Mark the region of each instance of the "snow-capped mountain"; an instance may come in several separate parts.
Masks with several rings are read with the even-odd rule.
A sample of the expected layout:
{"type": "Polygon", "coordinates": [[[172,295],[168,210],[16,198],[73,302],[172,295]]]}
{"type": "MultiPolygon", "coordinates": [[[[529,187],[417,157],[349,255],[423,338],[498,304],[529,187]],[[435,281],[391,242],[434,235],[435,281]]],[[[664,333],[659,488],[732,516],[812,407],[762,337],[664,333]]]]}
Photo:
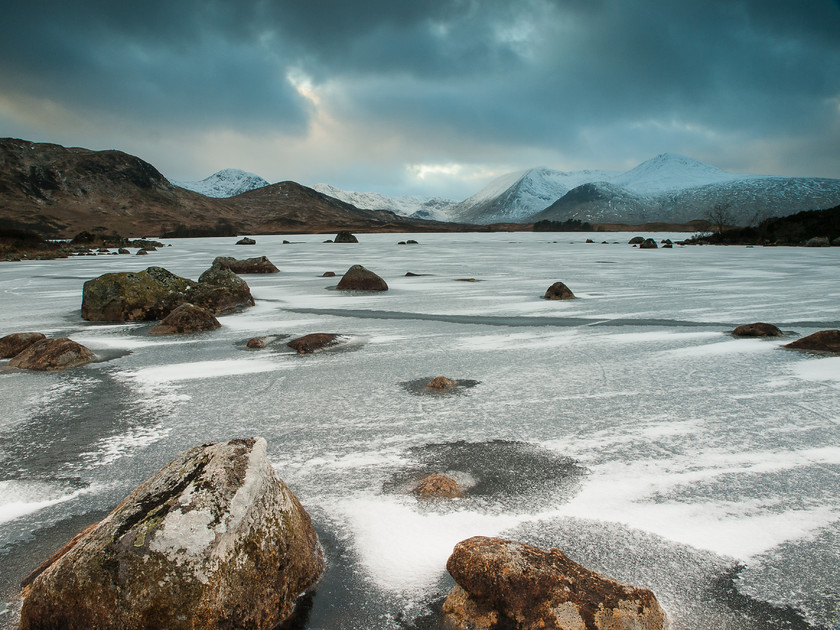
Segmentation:
{"type": "Polygon", "coordinates": [[[654,222],[682,223],[703,218],[718,204],[728,204],[734,223],[746,225],[766,217],[784,215],[806,210],[832,207],[840,203],[840,180],[823,178],[795,178],[731,173],[688,157],[666,153],[646,161],[625,172],[595,171],[560,172],[542,168],[507,175],[499,178],[452,210],[452,220],[484,224],[508,221],[528,223],[539,220],[578,220],[602,223],[637,223],[654,222]]]}
{"type": "Polygon", "coordinates": [[[479,192],[458,204],[451,211],[452,220],[470,223],[520,222],[529,216],[545,208],[570,190],[586,182],[606,180],[619,174],[614,172],[595,170],[585,170],[573,172],[563,172],[540,167],[504,175],[494,180],[479,192]]]}
{"type": "Polygon", "coordinates": [[[223,169],[202,180],[189,182],[169,180],[172,184],[210,197],[219,198],[225,198],[235,196],[245,192],[269,185],[268,181],[255,174],[237,169],[223,169]]]}
{"type": "Polygon", "coordinates": [[[378,193],[369,193],[346,191],[324,183],[319,183],[312,186],[314,190],[351,204],[361,209],[372,210],[389,210],[403,216],[443,221],[451,221],[449,210],[456,205],[456,201],[434,197],[410,196],[389,196],[378,193]]]}

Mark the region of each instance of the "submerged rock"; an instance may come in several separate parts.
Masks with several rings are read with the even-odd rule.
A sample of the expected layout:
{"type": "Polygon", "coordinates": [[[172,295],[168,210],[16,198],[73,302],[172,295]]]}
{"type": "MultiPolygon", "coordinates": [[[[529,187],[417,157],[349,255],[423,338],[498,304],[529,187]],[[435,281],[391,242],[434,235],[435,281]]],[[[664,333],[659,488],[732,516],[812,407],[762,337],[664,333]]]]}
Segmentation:
{"type": "Polygon", "coordinates": [[[440,474],[430,474],[418,482],[411,491],[421,498],[457,498],[463,496],[464,492],[456,480],[446,475],[440,474]]]}
{"type": "Polygon", "coordinates": [[[219,266],[238,274],[278,273],[279,269],[265,256],[243,259],[238,259],[231,257],[220,257],[215,258],[213,262],[213,266],[219,266]]]}
{"type": "Polygon", "coordinates": [[[222,326],[210,311],[190,303],[184,303],[177,307],[149,331],[151,335],[186,334],[216,329],[222,326]]]}
{"type": "Polygon", "coordinates": [[[822,330],[790,343],[786,344],[784,348],[840,353],[840,330],[822,330]]]}
{"type": "Polygon", "coordinates": [[[546,291],[544,295],[544,299],[553,300],[560,300],[575,299],[575,296],[571,290],[562,282],[554,282],[546,291]]]}
{"type": "Polygon", "coordinates": [[[46,339],[46,335],[38,332],[24,332],[22,333],[13,333],[0,338],[0,359],[13,357],[21,352],[31,345],[41,340],[46,339]]]}
{"type": "Polygon", "coordinates": [[[445,600],[443,610],[446,622],[459,629],[475,628],[486,629],[499,626],[521,630],[548,628],[563,630],[662,630],[665,626],[665,614],[653,593],[649,590],[622,584],[585,568],[568,558],[558,549],[545,550],[515,541],[478,536],[458,543],[447,563],[447,568],[457,584],[445,600]]]}
{"type": "Polygon", "coordinates": [[[248,340],[245,347],[252,349],[261,349],[265,348],[265,343],[264,338],[259,337],[255,337],[248,340]]]}
{"type": "Polygon", "coordinates": [[[7,367],[41,371],[55,371],[80,366],[95,360],[96,356],[90,349],[68,338],[45,338],[30,345],[11,359],[7,367]]]}
{"type": "Polygon", "coordinates": [[[436,377],[426,384],[426,387],[432,389],[440,391],[450,390],[455,388],[458,386],[458,382],[443,376],[436,377]]]}
{"type": "Polygon", "coordinates": [[[380,276],[360,265],[352,265],[344,275],[335,289],[340,290],[382,291],[388,291],[388,285],[380,276]]]}
{"type": "Polygon", "coordinates": [[[779,328],[772,324],[761,322],[756,322],[749,324],[741,325],[737,327],[732,331],[732,335],[736,336],[753,337],[779,337],[783,335],[782,331],[779,328]]]}
{"type": "Polygon", "coordinates": [[[266,443],[261,437],[200,445],[184,452],[135,490],[102,521],[78,539],[76,543],[24,588],[20,628],[84,628],[135,630],[154,627],[175,630],[196,630],[226,628],[273,628],[292,613],[296,597],[314,585],[323,569],[323,553],[309,516],[294,495],[276,475],[266,456],[266,443]]]}
{"type": "Polygon", "coordinates": [[[336,276],[335,272],[329,271],[327,271],[323,273],[321,277],[334,277],[336,276]]]}
{"type": "Polygon", "coordinates": [[[333,241],[335,243],[358,243],[357,237],[348,231],[342,231],[338,233],[333,241]]]}
{"type": "Polygon", "coordinates": [[[321,333],[312,333],[288,342],[287,346],[295,350],[300,354],[309,354],[322,349],[339,344],[339,336],[335,334],[321,333]]]}

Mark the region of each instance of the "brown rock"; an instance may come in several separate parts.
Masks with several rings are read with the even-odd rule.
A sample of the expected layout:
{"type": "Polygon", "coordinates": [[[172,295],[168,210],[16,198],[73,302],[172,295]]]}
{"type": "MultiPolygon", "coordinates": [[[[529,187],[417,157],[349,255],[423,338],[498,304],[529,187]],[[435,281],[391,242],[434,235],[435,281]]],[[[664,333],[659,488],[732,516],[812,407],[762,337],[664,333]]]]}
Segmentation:
{"type": "Polygon", "coordinates": [[[321,349],[338,344],[338,335],[334,334],[320,333],[313,333],[293,340],[287,343],[287,346],[292,348],[300,354],[309,354],[321,349]]]}
{"type": "Polygon", "coordinates": [[[388,285],[383,279],[373,272],[360,265],[353,265],[346,272],[337,286],[337,290],[388,291],[388,285]]]}
{"type": "Polygon", "coordinates": [[[329,271],[325,272],[324,272],[321,277],[334,277],[336,276],[335,272],[329,271]]]}
{"type": "Polygon", "coordinates": [[[216,329],[221,327],[220,323],[211,312],[201,307],[185,302],[176,308],[150,330],[148,334],[157,335],[182,334],[193,333],[216,329]]]}
{"type": "Polygon", "coordinates": [[[82,365],[94,361],[96,357],[92,351],[73,340],[66,338],[45,338],[29,346],[10,360],[7,367],[43,371],[52,371],[65,369],[82,365]]]}
{"type": "Polygon", "coordinates": [[[249,339],[246,345],[248,348],[255,349],[261,349],[265,348],[265,342],[263,338],[259,337],[256,337],[249,339]]]}
{"type": "Polygon", "coordinates": [[[427,388],[438,390],[451,390],[458,386],[458,382],[443,376],[438,376],[433,379],[428,383],[426,385],[427,388]]]}
{"type": "Polygon", "coordinates": [[[455,498],[463,496],[464,492],[455,479],[443,474],[431,474],[422,479],[411,491],[421,498],[455,498]]]}
{"type": "Polygon", "coordinates": [[[25,332],[23,333],[14,333],[0,338],[0,358],[3,359],[13,357],[21,352],[34,343],[47,338],[44,334],[36,332],[25,332]]]}
{"type": "Polygon", "coordinates": [[[561,630],[660,630],[665,627],[665,615],[652,591],[622,584],[583,567],[568,558],[558,549],[545,550],[521,543],[497,538],[473,537],[457,544],[447,563],[447,569],[457,583],[445,601],[443,611],[447,622],[456,628],[489,628],[498,623],[519,630],[535,630],[540,627],[561,630]]]}
{"type": "Polygon", "coordinates": [[[553,300],[560,300],[575,299],[575,295],[571,291],[563,282],[554,282],[546,291],[544,295],[544,299],[553,300]]]}
{"type": "Polygon", "coordinates": [[[216,314],[222,314],[238,310],[255,304],[247,283],[236,274],[228,269],[214,266],[202,273],[197,284],[192,284],[185,292],[186,301],[209,310],[216,314]]]}
{"type": "Polygon", "coordinates": [[[459,278],[455,280],[461,282],[468,282],[472,283],[477,282],[477,279],[475,278],[459,278]]]}
{"type": "Polygon", "coordinates": [[[780,329],[774,325],[762,322],[757,322],[755,323],[747,324],[736,327],[732,332],[732,335],[736,336],[753,337],[778,337],[783,335],[780,329]]]}
{"type": "Polygon", "coordinates": [[[822,330],[785,345],[784,347],[795,349],[840,353],[840,330],[822,330]]]}
{"type": "Polygon", "coordinates": [[[220,257],[215,258],[213,262],[213,266],[219,266],[238,274],[278,273],[279,269],[265,256],[263,256],[239,260],[232,257],[220,257]]]}
{"type": "Polygon", "coordinates": [[[183,453],[135,490],[108,515],[24,588],[20,630],[51,628],[118,630],[165,628],[172,630],[217,630],[221,628],[272,629],[289,616],[299,594],[313,587],[323,567],[323,554],[309,516],[291,491],[278,479],[265,453],[265,439],[252,438],[200,445],[183,453]]]}
{"type": "Polygon", "coordinates": [[[335,243],[358,243],[357,237],[348,231],[342,231],[338,233],[333,241],[335,243]]]}

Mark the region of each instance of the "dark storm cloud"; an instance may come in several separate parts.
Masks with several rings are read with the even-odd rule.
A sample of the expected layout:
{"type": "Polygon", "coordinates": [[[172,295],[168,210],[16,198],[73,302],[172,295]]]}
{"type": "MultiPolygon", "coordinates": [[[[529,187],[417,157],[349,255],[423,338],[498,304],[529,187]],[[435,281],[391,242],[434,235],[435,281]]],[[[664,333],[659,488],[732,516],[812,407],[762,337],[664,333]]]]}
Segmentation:
{"type": "MultiPolygon", "coordinates": [[[[419,141],[442,134],[454,148],[489,143],[562,149],[567,154],[605,149],[591,145],[592,130],[606,130],[617,153],[645,158],[661,150],[691,151],[692,137],[711,148],[729,138],[837,142],[840,89],[840,4],[826,0],[641,1],[609,0],[449,0],[346,2],[342,0],[212,2],[182,1],[134,3],[55,1],[17,4],[6,11],[0,46],[0,89],[48,99],[80,109],[197,128],[263,129],[288,134],[302,134],[314,110],[287,79],[290,72],[307,78],[316,89],[329,86],[329,115],[348,124],[390,125],[419,141]]],[[[840,156],[831,168],[840,170],[840,156]]]]}

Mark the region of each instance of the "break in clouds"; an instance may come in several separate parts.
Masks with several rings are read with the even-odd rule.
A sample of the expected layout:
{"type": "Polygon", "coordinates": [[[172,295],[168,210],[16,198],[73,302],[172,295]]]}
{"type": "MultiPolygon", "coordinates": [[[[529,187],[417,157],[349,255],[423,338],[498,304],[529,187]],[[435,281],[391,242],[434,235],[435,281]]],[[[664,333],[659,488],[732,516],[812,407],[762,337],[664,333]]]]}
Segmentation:
{"type": "Polygon", "coordinates": [[[0,40],[0,119],[6,135],[137,152],[159,166],[183,169],[168,175],[207,176],[213,152],[224,152],[224,137],[237,139],[217,166],[251,168],[272,181],[294,177],[306,183],[351,171],[355,182],[331,182],[358,189],[399,184],[405,173],[447,167],[456,175],[491,167],[526,168],[538,160],[557,168],[628,168],[661,151],[681,152],[731,170],[830,177],[840,176],[840,7],[837,2],[734,1],[564,1],[336,2],[178,2],[116,3],[94,1],[15,3],[4,11],[4,35],[0,40]],[[62,121],[84,120],[84,135],[62,121]],[[172,155],[175,138],[184,141],[179,155],[172,155]],[[201,148],[187,146],[189,139],[204,138],[201,148]],[[156,138],[167,150],[154,156],[156,138]],[[187,171],[193,159],[198,172],[187,171]]]}

